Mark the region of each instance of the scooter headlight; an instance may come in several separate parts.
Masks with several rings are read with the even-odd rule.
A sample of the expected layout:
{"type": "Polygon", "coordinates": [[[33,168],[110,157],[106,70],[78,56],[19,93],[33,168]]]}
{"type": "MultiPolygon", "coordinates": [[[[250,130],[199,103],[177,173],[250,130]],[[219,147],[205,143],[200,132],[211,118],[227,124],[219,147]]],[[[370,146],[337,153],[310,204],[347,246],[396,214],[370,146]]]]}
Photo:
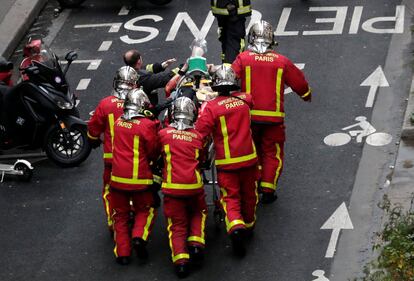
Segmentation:
{"type": "Polygon", "coordinates": [[[55,96],[54,98],[58,107],[62,109],[68,110],[66,109],[72,109],[74,105],[73,103],[62,98],[58,96],[55,96]]]}

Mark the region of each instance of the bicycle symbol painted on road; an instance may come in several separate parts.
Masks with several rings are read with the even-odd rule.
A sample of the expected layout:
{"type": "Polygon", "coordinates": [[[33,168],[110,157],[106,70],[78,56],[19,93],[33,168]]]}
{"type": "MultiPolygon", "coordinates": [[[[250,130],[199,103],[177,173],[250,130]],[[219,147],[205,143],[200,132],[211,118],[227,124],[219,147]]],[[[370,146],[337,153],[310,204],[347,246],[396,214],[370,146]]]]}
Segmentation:
{"type": "Polygon", "coordinates": [[[329,281],[329,279],[325,277],[325,271],[323,270],[316,270],[311,274],[315,277],[319,277],[317,279],[313,279],[313,281],[329,281]]]}
{"type": "Polygon", "coordinates": [[[329,135],[324,138],[324,143],[329,146],[341,146],[349,143],[354,136],[357,143],[361,143],[366,136],[365,142],[372,146],[383,146],[388,144],[392,142],[392,137],[390,134],[382,132],[376,132],[376,130],[367,120],[366,116],[359,116],[354,119],[359,122],[352,125],[342,128],[343,131],[349,131],[346,133],[343,132],[339,133],[333,133],[329,135]],[[350,129],[359,127],[359,129],[350,130],[350,129]]]}

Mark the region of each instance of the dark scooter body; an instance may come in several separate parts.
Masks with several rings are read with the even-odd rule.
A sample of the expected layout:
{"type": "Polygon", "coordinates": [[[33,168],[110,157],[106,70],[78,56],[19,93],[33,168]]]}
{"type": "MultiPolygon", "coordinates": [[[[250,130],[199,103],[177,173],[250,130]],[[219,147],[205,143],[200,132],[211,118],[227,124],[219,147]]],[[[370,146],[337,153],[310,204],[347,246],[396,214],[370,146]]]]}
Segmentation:
{"type": "Polygon", "coordinates": [[[33,150],[40,149],[44,150],[50,160],[63,167],[70,167],[77,166],[89,156],[91,149],[87,139],[87,123],[79,118],[79,113],[75,105],[77,100],[70,91],[65,76],[71,62],[78,56],[73,51],[65,55],[68,63],[63,72],[56,55],[48,50],[42,50],[41,57],[37,56],[32,62],[32,66],[22,70],[28,79],[12,87],[0,85],[0,153],[4,154],[11,150],[18,148],[22,150],[33,150]]]}

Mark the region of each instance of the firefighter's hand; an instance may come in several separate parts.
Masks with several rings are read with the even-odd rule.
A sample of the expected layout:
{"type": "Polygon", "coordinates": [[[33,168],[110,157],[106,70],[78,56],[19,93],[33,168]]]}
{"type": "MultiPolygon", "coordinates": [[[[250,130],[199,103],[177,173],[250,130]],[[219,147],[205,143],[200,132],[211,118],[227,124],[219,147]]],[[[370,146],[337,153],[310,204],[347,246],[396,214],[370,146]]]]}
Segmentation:
{"type": "Polygon", "coordinates": [[[170,59],[169,59],[161,63],[161,66],[165,69],[169,67],[169,66],[177,61],[176,58],[172,58],[170,59]]]}
{"type": "Polygon", "coordinates": [[[306,102],[311,102],[312,95],[311,94],[307,95],[308,96],[301,98],[306,102]]]}
{"type": "Polygon", "coordinates": [[[102,144],[102,140],[98,138],[96,139],[94,139],[88,138],[89,143],[93,149],[96,149],[97,148],[102,144]]]}

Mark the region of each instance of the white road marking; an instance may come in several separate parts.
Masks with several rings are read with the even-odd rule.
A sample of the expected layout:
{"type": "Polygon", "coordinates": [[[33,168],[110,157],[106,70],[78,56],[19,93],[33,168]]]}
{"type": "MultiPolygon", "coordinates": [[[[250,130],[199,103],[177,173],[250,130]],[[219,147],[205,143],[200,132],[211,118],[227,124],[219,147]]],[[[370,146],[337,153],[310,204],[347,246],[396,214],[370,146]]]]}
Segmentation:
{"type": "Polygon", "coordinates": [[[128,15],[130,10],[126,6],[122,6],[122,7],[118,14],[119,16],[128,15]]]}
{"type": "Polygon", "coordinates": [[[98,50],[99,51],[108,51],[112,44],[112,41],[103,41],[98,50]]]}
{"type": "MultiPolygon", "coordinates": [[[[72,62],[75,64],[89,64],[87,68],[87,70],[97,70],[99,67],[102,61],[102,59],[96,59],[94,60],[76,60],[72,62]]],[[[60,61],[61,64],[67,64],[67,61],[60,61]]]]}
{"type": "Polygon", "coordinates": [[[332,258],[336,250],[336,247],[341,229],[352,229],[354,228],[344,201],[331,216],[323,225],[320,229],[333,229],[332,234],[330,240],[325,256],[325,258],[332,258]]]}
{"type": "Polygon", "coordinates": [[[325,271],[323,270],[317,270],[313,271],[312,275],[319,278],[315,279],[311,280],[313,281],[329,281],[329,279],[325,277],[325,271]]]}
{"type": "Polygon", "coordinates": [[[122,23],[102,23],[100,24],[87,24],[75,25],[74,28],[94,28],[105,27],[109,27],[111,28],[107,31],[110,33],[115,33],[119,31],[121,26],[122,26],[122,23]]]}
{"type": "Polygon", "coordinates": [[[91,80],[90,78],[83,78],[85,79],[81,79],[78,84],[76,90],[85,90],[87,89],[89,84],[91,80]]]}
{"type": "Polygon", "coordinates": [[[389,87],[389,84],[385,76],[381,66],[378,66],[376,70],[367,77],[360,85],[361,86],[369,86],[370,88],[368,96],[366,102],[365,107],[372,107],[375,99],[376,94],[378,87],[389,87]]]}

